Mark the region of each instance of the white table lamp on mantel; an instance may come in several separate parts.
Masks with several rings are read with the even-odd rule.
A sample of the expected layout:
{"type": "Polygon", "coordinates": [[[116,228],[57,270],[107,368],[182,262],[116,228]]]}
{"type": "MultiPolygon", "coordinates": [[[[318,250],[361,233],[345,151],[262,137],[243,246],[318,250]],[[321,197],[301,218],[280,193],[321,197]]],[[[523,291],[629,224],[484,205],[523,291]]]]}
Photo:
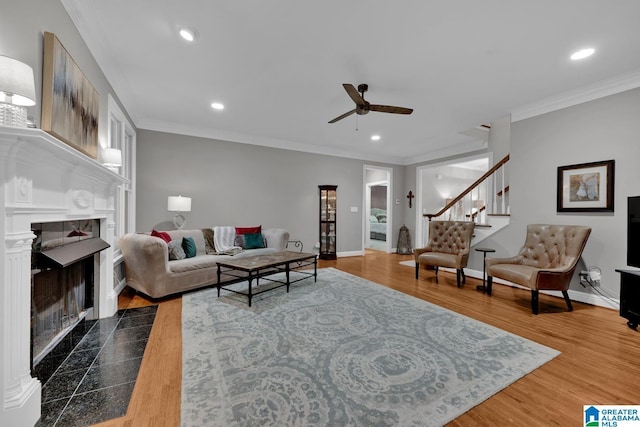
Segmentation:
{"type": "Polygon", "coordinates": [[[18,127],[27,128],[27,112],[26,107],[36,105],[36,100],[35,87],[33,70],[30,66],[12,58],[5,56],[0,56],[0,126],[18,127]]]}
{"type": "Polygon", "coordinates": [[[191,197],[177,196],[169,196],[168,198],[167,207],[168,211],[178,212],[173,219],[174,226],[178,229],[180,229],[186,224],[186,220],[182,213],[191,211],[191,197]]]}

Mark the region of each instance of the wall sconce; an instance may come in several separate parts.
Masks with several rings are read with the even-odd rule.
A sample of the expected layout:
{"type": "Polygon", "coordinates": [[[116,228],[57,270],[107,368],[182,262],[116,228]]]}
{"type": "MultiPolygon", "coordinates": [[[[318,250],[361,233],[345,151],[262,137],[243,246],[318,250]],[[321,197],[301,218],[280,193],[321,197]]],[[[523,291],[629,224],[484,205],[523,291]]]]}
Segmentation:
{"type": "Polygon", "coordinates": [[[102,162],[105,167],[114,172],[119,173],[119,169],[122,165],[122,154],[121,150],[113,148],[106,148],[102,150],[102,162]]]}
{"type": "Polygon", "coordinates": [[[178,229],[180,229],[186,224],[186,220],[182,213],[183,212],[191,212],[191,197],[177,196],[169,196],[168,198],[167,207],[168,211],[172,211],[177,212],[173,219],[174,226],[178,229]]]}
{"type": "Polygon", "coordinates": [[[32,106],[36,104],[36,97],[33,71],[31,67],[15,59],[0,55],[0,126],[23,127],[27,127],[27,113],[26,106],[32,106]]]}

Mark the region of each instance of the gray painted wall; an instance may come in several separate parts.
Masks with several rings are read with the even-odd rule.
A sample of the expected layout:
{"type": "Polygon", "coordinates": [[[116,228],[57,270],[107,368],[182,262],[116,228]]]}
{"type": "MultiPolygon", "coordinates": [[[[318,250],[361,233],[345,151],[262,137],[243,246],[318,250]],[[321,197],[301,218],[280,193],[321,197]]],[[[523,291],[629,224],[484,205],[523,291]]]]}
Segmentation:
{"type": "MultiPolygon", "coordinates": [[[[511,224],[482,243],[497,250],[496,256],[514,255],[524,242],[526,225],[532,223],[581,224],[592,226],[592,232],[583,255],[584,264],[579,265],[580,269],[590,266],[599,266],[602,271],[602,290],[617,299],[619,295],[619,275],[613,270],[626,267],[626,200],[628,196],[640,195],[640,169],[637,164],[640,157],[640,145],[638,141],[640,133],[640,89],[635,89],[511,124],[511,224]],[[557,167],[561,166],[615,159],[615,213],[556,213],[557,167]]],[[[591,289],[584,289],[574,278],[571,288],[576,291],[591,293],[591,289]]]]}
{"type": "Polygon", "coordinates": [[[491,123],[491,128],[489,132],[488,149],[493,155],[493,165],[501,160],[508,154],[510,154],[511,136],[511,117],[508,115],[491,123]]]}
{"type": "Polygon", "coordinates": [[[371,186],[371,208],[387,209],[387,186],[371,186]]]}
{"type": "MultiPolygon", "coordinates": [[[[337,252],[362,251],[363,185],[363,161],[294,151],[144,130],[138,130],[137,227],[139,231],[173,228],[171,220],[173,213],[167,211],[167,196],[180,195],[192,197],[192,211],[186,214],[188,228],[210,227],[216,225],[280,227],[289,230],[292,239],[303,241],[305,250],[310,250],[318,238],[319,194],[318,185],[329,184],[338,185],[337,252]],[[357,207],[359,212],[351,213],[350,207],[357,207]]],[[[394,191],[402,187],[401,167],[395,167],[394,191]]],[[[402,219],[402,205],[394,207],[394,215],[402,219]]]]}
{"type": "Polygon", "coordinates": [[[99,141],[102,146],[106,146],[108,126],[107,100],[109,92],[117,100],[115,93],[78,32],[60,1],[43,0],[17,1],[1,0],[0,15],[0,55],[9,56],[25,63],[33,68],[35,82],[37,102],[35,106],[27,108],[29,118],[34,120],[37,126],[40,127],[42,91],[42,74],[44,42],[42,37],[45,31],[54,33],[69,53],[99,94],[100,102],[99,125],[99,141]]]}

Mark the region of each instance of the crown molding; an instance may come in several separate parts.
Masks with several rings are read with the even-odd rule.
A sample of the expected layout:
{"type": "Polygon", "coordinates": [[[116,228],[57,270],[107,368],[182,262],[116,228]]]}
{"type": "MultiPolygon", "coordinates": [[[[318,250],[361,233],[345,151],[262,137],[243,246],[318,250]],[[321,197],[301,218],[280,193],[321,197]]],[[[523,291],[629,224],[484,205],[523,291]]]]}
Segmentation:
{"type": "Polygon", "coordinates": [[[511,119],[512,123],[540,115],[576,105],[611,95],[640,87],[640,69],[635,71],[619,75],[610,79],[606,79],[585,87],[571,91],[564,92],[555,96],[516,108],[511,113],[511,119]]]}

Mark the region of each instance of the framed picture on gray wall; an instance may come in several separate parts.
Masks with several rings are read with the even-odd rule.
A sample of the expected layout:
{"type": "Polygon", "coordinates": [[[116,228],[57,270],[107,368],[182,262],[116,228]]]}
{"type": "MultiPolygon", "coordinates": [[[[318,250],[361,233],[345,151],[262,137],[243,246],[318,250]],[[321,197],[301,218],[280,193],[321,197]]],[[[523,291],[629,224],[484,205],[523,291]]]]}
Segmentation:
{"type": "Polygon", "coordinates": [[[557,212],[614,212],[614,176],[615,160],[602,161],[558,167],[557,180],[557,212]]]}
{"type": "Polygon", "coordinates": [[[43,85],[41,128],[49,133],[92,158],[97,159],[98,145],[99,95],[95,89],[58,39],[53,33],[44,32],[43,85]]]}

